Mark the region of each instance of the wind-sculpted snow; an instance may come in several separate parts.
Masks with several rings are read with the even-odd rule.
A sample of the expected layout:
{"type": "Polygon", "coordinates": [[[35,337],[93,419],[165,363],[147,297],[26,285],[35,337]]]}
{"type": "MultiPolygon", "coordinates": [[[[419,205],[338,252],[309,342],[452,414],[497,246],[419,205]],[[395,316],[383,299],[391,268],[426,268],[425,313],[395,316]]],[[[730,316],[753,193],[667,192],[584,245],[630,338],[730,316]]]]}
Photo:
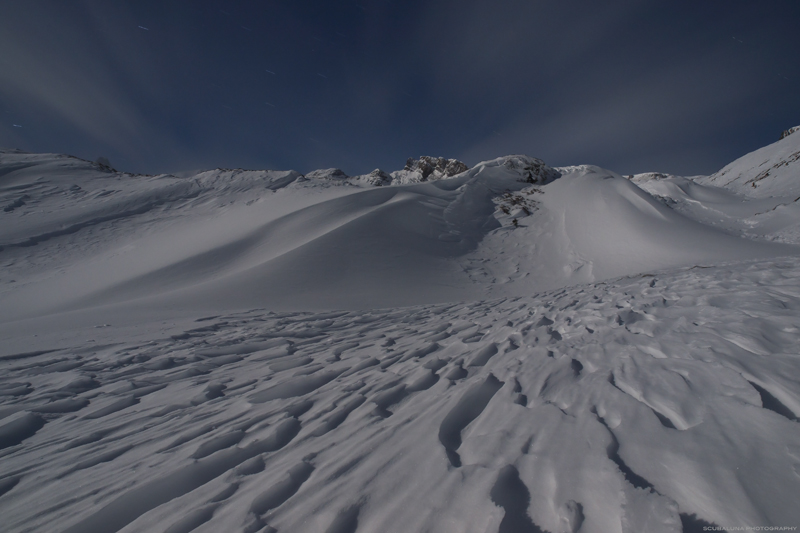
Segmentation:
{"type": "Polygon", "coordinates": [[[139,322],[135,340],[127,328],[112,325],[68,337],[46,350],[0,353],[0,513],[5,531],[116,532],[309,531],[349,533],[426,531],[549,532],[680,532],[716,526],[793,526],[800,522],[795,496],[800,490],[800,289],[800,259],[791,258],[664,271],[514,298],[380,310],[313,313],[257,310],[200,317],[194,322],[139,322]]]}
{"type": "Polygon", "coordinates": [[[481,414],[497,391],[502,387],[503,383],[490,374],[485,381],[468,390],[455,406],[450,410],[441,423],[439,430],[439,439],[445,450],[452,466],[457,467],[462,466],[461,460],[456,451],[462,444],[461,433],[471,422],[481,414]]]}

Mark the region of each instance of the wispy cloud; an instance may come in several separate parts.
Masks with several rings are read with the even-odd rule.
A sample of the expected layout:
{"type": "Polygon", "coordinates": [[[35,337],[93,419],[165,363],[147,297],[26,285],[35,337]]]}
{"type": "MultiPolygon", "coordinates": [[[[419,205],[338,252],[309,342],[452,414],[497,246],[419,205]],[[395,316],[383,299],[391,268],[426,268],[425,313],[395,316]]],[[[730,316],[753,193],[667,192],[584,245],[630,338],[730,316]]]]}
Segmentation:
{"type": "Polygon", "coordinates": [[[28,0],[4,9],[0,24],[0,126],[0,144],[40,150],[69,151],[88,158],[104,154],[122,168],[153,171],[208,166],[268,166],[309,170],[314,166],[339,166],[351,173],[397,168],[408,156],[424,154],[462,157],[470,163],[512,152],[528,153],[554,164],[595,163],[623,172],[658,170],[680,173],[708,172],[774,137],[775,132],[800,123],[800,70],[792,54],[793,22],[800,14],[796,1],[770,0],[756,4],[734,0],[722,11],[713,5],[613,0],[604,3],[500,0],[489,2],[367,0],[358,6],[328,2],[229,4],[222,13],[217,5],[182,6],[96,0],[28,0]]]}
{"type": "Polygon", "coordinates": [[[42,10],[33,15],[29,12],[21,14],[20,18],[0,21],[0,49],[4,50],[3,66],[0,70],[0,95],[8,101],[16,102],[29,113],[56,117],[66,130],[73,129],[73,136],[85,137],[97,151],[109,152],[129,161],[151,158],[158,150],[181,151],[176,142],[152,124],[136,98],[141,88],[154,80],[147,77],[147,69],[137,69],[137,62],[122,54],[112,43],[120,39],[113,24],[106,21],[104,26],[92,16],[92,12],[59,3],[43,2],[42,10]]]}
{"type": "Polygon", "coordinates": [[[713,52],[693,58],[691,62],[663,65],[614,80],[612,85],[600,74],[589,69],[561,84],[563,93],[550,109],[532,103],[501,125],[500,136],[489,134],[465,150],[461,155],[469,160],[487,159],[506,149],[537,155],[557,164],[591,163],[609,166],[622,172],[638,172],[649,170],[696,173],[713,171],[718,161],[713,133],[726,123],[720,123],[720,116],[733,106],[741,106],[757,95],[757,82],[742,83],[713,52]],[[703,158],[700,146],[711,152],[703,158]],[[692,152],[692,157],[680,156],[692,152]]]}

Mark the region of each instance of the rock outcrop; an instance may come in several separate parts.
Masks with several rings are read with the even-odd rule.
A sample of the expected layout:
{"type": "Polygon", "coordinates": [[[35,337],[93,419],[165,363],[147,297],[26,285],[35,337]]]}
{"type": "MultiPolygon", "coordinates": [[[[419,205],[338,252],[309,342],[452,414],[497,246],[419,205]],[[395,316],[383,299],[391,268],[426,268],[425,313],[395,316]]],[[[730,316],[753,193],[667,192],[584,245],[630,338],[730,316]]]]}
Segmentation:
{"type": "Polygon", "coordinates": [[[780,139],[782,139],[781,140],[795,132],[800,131],[800,126],[796,126],[796,127],[791,128],[782,132],[780,139]]]}
{"type": "Polygon", "coordinates": [[[360,180],[369,185],[376,186],[384,186],[392,184],[392,177],[387,173],[380,169],[376,169],[364,176],[359,176],[360,180]]]}
{"type": "Polygon", "coordinates": [[[517,171],[525,182],[533,184],[546,184],[560,177],[561,173],[551,167],[547,166],[544,161],[540,159],[522,155],[505,156],[503,164],[508,169],[517,171]]]}
{"type": "Polygon", "coordinates": [[[336,168],[331,168],[327,169],[322,169],[311,171],[304,176],[309,179],[334,180],[346,180],[350,177],[340,169],[336,168]]]}
{"type": "Polygon", "coordinates": [[[408,158],[405,166],[403,170],[410,172],[414,172],[419,173],[421,177],[419,181],[431,181],[454,176],[463,172],[467,171],[469,167],[461,161],[454,159],[448,159],[441,157],[436,158],[428,156],[422,156],[418,159],[408,158]]]}
{"type": "Polygon", "coordinates": [[[341,170],[336,168],[314,170],[305,175],[305,179],[323,180],[333,184],[370,186],[380,186],[399,185],[444,179],[452,177],[469,170],[468,166],[462,162],[455,159],[449,159],[438,157],[422,156],[418,159],[409,158],[404,169],[388,173],[378,168],[366,175],[349,176],[341,170]]]}

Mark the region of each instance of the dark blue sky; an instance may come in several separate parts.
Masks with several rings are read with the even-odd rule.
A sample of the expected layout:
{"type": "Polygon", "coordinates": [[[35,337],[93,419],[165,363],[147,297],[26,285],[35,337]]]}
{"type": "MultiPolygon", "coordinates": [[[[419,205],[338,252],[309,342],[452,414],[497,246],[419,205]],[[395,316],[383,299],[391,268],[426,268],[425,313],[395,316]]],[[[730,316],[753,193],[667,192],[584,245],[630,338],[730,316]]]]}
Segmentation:
{"type": "Polygon", "coordinates": [[[106,155],[119,170],[150,173],[218,167],[294,169],[302,172],[336,166],[351,174],[402,168],[407,156],[431,155],[461,158],[468,164],[510,153],[525,153],[555,165],[592,163],[625,173],[653,170],[683,174],[709,173],[747,152],[776,140],[783,129],[800,124],[800,7],[798,0],[608,1],[350,1],[98,0],[0,2],[0,146],[68,153],[90,159],[106,155]]]}

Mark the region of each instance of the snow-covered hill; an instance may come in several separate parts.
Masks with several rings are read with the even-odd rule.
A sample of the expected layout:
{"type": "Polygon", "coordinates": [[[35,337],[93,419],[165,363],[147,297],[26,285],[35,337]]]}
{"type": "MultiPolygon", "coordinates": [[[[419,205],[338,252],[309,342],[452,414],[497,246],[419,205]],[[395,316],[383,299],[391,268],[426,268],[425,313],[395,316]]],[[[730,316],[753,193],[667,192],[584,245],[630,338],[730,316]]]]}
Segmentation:
{"type": "Polygon", "coordinates": [[[722,187],[747,196],[762,198],[770,196],[800,196],[800,181],[797,170],[800,159],[800,134],[797,133],[799,126],[786,131],[777,142],[750,153],[729,164],[716,173],[698,180],[700,183],[722,187]]]}
{"type": "Polygon", "coordinates": [[[632,181],[651,194],[665,202],[674,210],[705,225],[711,226],[733,234],[749,238],[796,244],[800,243],[800,134],[796,134],[797,127],[785,132],[780,141],[739,158],[716,173],[709,176],[696,176],[689,178],[653,173],[632,176],[632,181]]]}
{"type": "Polygon", "coordinates": [[[779,167],[745,196],[737,188],[746,171],[720,189],[716,178],[639,175],[632,179],[589,165],[554,169],[528,156],[506,156],[467,168],[447,159],[411,159],[404,170],[350,177],[335,168],[313,172],[214,170],[185,177],[132,175],[67,156],[0,151],[0,485],[0,514],[5,530],[84,532],[483,532],[693,532],[716,526],[800,526],[795,494],[800,493],[800,213],[792,197],[799,164],[786,155],[793,134],[755,154],[779,167]]]}
{"type": "Polygon", "coordinates": [[[707,224],[700,224],[671,209],[615,173],[587,165],[555,171],[534,158],[515,156],[484,162],[449,179],[388,186],[366,186],[329,170],[304,177],[295,172],[216,170],[187,177],[122,175],[70,157],[3,153],[2,202],[9,206],[0,232],[3,260],[0,319],[5,322],[47,314],[94,309],[104,317],[132,311],[174,313],[260,307],[279,310],[364,309],[513,295],[670,267],[793,254],[795,248],[738,238],[707,224]]]}

